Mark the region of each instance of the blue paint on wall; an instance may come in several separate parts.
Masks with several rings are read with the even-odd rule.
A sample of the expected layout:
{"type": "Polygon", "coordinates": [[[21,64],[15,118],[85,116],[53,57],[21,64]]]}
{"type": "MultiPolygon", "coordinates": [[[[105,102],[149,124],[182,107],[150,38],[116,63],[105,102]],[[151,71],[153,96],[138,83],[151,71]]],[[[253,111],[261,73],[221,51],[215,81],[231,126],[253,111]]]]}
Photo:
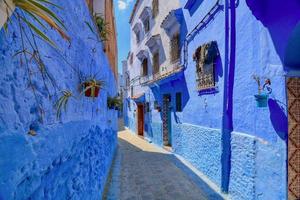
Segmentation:
{"type": "Polygon", "coordinates": [[[197,126],[189,124],[173,124],[173,151],[177,154],[185,158],[191,163],[199,170],[207,176],[216,184],[220,187],[221,181],[221,168],[220,164],[221,154],[221,134],[220,130],[197,126]]]}
{"type": "Polygon", "coordinates": [[[6,173],[0,173],[0,199],[97,199],[101,197],[114,153],[116,148],[117,112],[108,110],[106,105],[108,96],[116,96],[116,86],[114,77],[103,49],[102,43],[98,43],[88,38],[95,38],[95,36],[86,25],[85,21],[92,23],[92,19],[84,0],[66,0],[62,1],[52,0],[65,9],[61,10],[53,7],[58,16],[64,21],[71,39],[70,45],[64,41],[55,31],[50,29],[44,31],[58,46],[60,50],[56,50],[38,38],[37,43],[42,59],[49,74],[55,81],[52,83],[47,79],[47,84],[51,98],[46,90],[42,77],[37,71],[37,67],[33,62],[30,66],[32,71],[32,83],[35,88],[35,96],[28,84],[28,76],[23,58],[12,56],[21,49],[21,41],[20,34],[16,19],[13,16],[6,35],[2,29],[0,33],[0,119],[0,171],[6,173]],[[86,76],[97,73],[99,79],[103,79],[109,87],[105,87],[100,93],[99,98],[93,100],[79,95],[78,86],[80,84],[79,71],[86,76]],[[61,95],[60,91],[70,89],[77,98],[71,98],[67,107],[67,111],[63,113],[61,120],[57,120],[54,105],[56,101],[61,95]],[[37,131],[37,136],[33,137],[27,134],[30,129],[37,131]],[[44,111],[45,115],[40,116],[40,108],[44,111]]]}
{"type": "MultiPolygon", "coordinates": [[[[186,69],[178,75],[170,77],[151,85],[150,88],[143,88],[146,94],[146,100],[151,106],[151,113],[146,122],[148,127],[147,137],[156,144],[162,145],[162,114],[154,109],[154,100],[162,107],[162,98],[164,94],[170,94],[172,107],[172,135],[173,151],[186,159],[213,181],[217,186],[221,187],[223,174],[223,191],[229,190],[229,195],[234,199],[286,199],[286,145],[288,126],[287,117],[285,76],[287,71],[284,65],[284,57],[287,45],[300,20],[300,6],[297,0],[292,0],[288,2],[276,2],[269,0],[263,2],[256,0],[240,0],[231,18],[231,26],[225,22],[225,11],[223,6],[210,17],[209,23],[202,27],[189,41],[186,69]],[[217,41],[220,57],[217,61],[215,72],[216,88],[211,91],[199,92],[196,88],[196,68],[192,55],[198,47],[210,41],[217,41]],[[272,91],[267,108],[257,108],[254,96],[258,91],[258,86],[252,78],[254,74],[272,79],[272,91]],[[183,99],[183,112],[176,112],[176,92],[181,92],[183,99]],[[222,165],[222,152],[225,159],[222,165]],[[274,176],[276,181],[271,181],[274,176]],[[234,32],[229,34],[230,29],[234,32]]],[[[195,5],[183,10],[184,18],[182,22],[183,36],[191,32],[218,0],[191,1],[181,0],[182,8],[189,2],[194,2],[195,5]]],[[[130,111],[128,115],[134,115],[130,111]]]]}

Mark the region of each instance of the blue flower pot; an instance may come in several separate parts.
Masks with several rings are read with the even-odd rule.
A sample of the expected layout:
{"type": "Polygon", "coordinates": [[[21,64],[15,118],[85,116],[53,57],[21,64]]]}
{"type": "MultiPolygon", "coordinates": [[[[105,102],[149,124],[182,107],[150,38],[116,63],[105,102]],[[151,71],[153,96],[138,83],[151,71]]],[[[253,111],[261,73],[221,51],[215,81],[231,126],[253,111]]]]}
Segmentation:
{"type": "Polygon", "coordinates": [[[266,94],[261,94],[259,95],[254,95],[257,103],[257,107],[268,107],[268,95],[266,94]]]}

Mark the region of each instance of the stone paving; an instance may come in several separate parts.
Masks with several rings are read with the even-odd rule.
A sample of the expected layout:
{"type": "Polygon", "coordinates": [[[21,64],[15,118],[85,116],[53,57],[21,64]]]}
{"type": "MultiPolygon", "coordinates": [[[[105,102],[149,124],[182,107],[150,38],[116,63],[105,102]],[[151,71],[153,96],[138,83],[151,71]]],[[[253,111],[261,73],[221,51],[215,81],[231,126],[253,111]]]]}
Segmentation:
{"type": "Polygon", "coordinates": [[[207,192],[209,188],[202,188],[187,175],[175,162],[175,156],[155,146],[140,138],[129,133],[129,131],[119,132],[119,146],[115,161],[114,162],[111,175],[108,181],[107,187],[104,195],[104,199],[111,200],[183,200],[213,200],[222,199],[221,197],[211,192],[207,192]]]}

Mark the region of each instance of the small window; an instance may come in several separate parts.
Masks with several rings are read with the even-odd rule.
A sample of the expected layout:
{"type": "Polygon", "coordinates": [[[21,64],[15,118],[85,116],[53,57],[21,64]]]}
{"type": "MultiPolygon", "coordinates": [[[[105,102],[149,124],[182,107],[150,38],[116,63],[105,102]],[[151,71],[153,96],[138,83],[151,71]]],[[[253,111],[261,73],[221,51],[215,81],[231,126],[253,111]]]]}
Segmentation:
{"type": "Polygon", "coordinates": [[[154,19],[158,14],[159,12],[159,0],[153,0],[152,3],[152,13],[154,19]]]}
{"type": "Polygon", "coordinates": [[[196,80],[197,84],[197,88],[200,92],[201,91],[209,89],[213,89],[215,86],[215,69],[216,59],[218,58],[219,54],[217,43],[214,41],[211,42],[203,45],[197,48],[197,49],[194,55],[194,60],[196,63],[196,71],[197,78],[196,80]]]}
{"type": "Polygon", "coordinates": [[[171,49],[170,52],[171,61],[172,63],[177,62],[180,58],[180,36],[179,34],[175,34],[171,39],[170,44],[171,49]]]}
{"type": "Polygon", "coordinates": [[[136,42],[139,43],[140,43],[141,38],[140,35],[140,31],[136,32],[136,42]]]}
{"type": "Polygon", "coordinates": [[[131,86],[131,97],[133,97],[133,86],[131,86]]]}
{"type": "Polygon", "coordinates": [[[176,112],[182,112],[182,93],[176,93],[176,112]]]}
{"type": "Polygon", "coordinates": [[[130,63],[132,66],[133,62],[133,53],[131,53],[130,56],[130,63]]]}
{"type": "Polygon", "coordinates": [[[153,59],[153,73],[154,75],[159,73],[159,54],[157,51],[155,54],[154,52],[153,59]]]}
{"type": "Polygon", "coordinates": [[[150,28],[150,21],[148,16],[143,22],[145,33],[149,32],[150,28]]]}
{"type": "Polygon", "coordinates": [[[142,63],[142,76],[147,76],[148,74],[148,62],[147,58],[145,58],[142,63]]]}

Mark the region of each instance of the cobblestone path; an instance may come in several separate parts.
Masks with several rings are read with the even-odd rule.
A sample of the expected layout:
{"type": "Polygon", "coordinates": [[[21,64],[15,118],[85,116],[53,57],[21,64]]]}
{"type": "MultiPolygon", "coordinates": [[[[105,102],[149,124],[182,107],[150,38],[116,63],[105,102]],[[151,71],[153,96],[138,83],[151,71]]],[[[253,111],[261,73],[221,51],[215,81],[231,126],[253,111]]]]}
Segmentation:
{"type": "Polygon", "coordinates": [[[119,132],[119,146],[117,155],[113,165],[113,170],[108,182],[104,197],[104,199],[111,200],[192,200],[217,200],[222,198],[212,192],[207,188],[200,189],[200,186],[189,177],[176,163],[176,157],[173,155],[157,147],[138,137],[131,134],[127,131],[119,132]]]}

